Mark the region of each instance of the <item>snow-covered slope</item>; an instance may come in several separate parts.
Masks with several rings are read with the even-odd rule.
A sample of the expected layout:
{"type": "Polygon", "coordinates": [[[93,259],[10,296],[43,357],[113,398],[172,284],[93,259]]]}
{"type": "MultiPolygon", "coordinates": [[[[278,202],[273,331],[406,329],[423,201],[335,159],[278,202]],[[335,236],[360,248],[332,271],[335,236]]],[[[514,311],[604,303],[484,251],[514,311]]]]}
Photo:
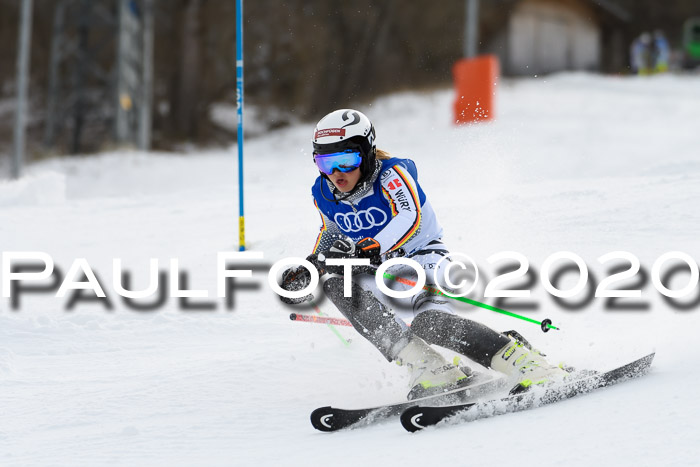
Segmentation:
{"type": "MultiPolygon", "coordinates": [[[[128,309],[112,287],[112,259],[121,258],[137,289],[147,286],[149,258],[158,258],[162,269],[175,257],[188,275],[188,287],[216,293],[216,252],[236,249],[238,216],[236,149],[192,155],[121,153],[50,161],[34,165],[21,181],[0,183],[0,244],[3,251],[42,251],[50,254],[64,275],[77,257],[86,259],[104,287],[113,308],[84,301],[67,311],[68,301],[46,293],[21,294],[19,310],[11,310],[9,299],[0,301],[0,465],[502,465],[510,462],[522,465],[685,465],[697,463],[700,405],[695,393],[700,383],[700,303],[683,312],[670,307],[648,281],[641,288],[647,311],[609,311],[600,297],[575,312],[559,307],[537,279],[531,289],[538,311],[517,311],[539,320],[548,317],[563,330],[544,334],[535,325],[460,305],[459,312],[502,330],[516,328],[555,360],[602,370],[656,348],[657,356],[651,374],[644,379],[542,409],[409,435],[396,422],[330,435],[315,432],[307,419],[312,409],[320,405],[359,406],[392,401],[405,395],[407,379],[403,369],[389,363],[348,327],[339,331],[353,342],[346,347],[326,326],[290,322],[288,312],[265,282],[270,264],[282,258],[306,255],[314,242],[318,219],[308,191],[316,173],[310,154],[311,124],[269,133],[246,143],[246,232],[249,250],[264,252],[265,258],[250,280],[239,280],[232,310],[221,299],[191,299],[212,304],[209,310],[185,310],[174,297],[152,312],[128,309]]],[[[486,258],[505,249],[525,254],[537,272],[550,254],[566,249],[584,258],[597,282],[609,274],[597,258],[612,251],[625,250],[638,256],[646,273],[663,253],[676,250],[700,259],[698,236],[700,78],[667,76],[644,79],[568,74],[533,80],[506,81],[500,85],[497,121],[458,128],[450,124],[452,91],[396,94],[362,108],[375,122],[379,147],[417,161],[421,181],[443,223],[450,248],[473,257],[489,280],[495,275],[486,258]]],[[[687,284],[687,273],[676,276],[674,289],[687,284]]],[[[320,306],[329,315],[338,316],[327,301],[320,306]]]]}

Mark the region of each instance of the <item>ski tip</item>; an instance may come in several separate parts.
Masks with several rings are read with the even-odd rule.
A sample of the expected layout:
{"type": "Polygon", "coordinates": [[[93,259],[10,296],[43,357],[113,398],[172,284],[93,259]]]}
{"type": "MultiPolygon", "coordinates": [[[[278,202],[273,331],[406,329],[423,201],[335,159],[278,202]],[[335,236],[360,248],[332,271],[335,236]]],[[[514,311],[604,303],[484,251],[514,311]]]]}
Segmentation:
{"type": "Polygon", "coordinates": [[[404,428],[409,432],[417,432],[427,427],[421,424],[423,415],[423,409],[419,406],[415,406],[405,410],[402,414],[400,418],[401,423],[404,428]]]}
{"type": "Polygon", "coordinates": [[[650,366],[654,359],[656,354],[655,350],[653,350],[637,360],[636,363],[645,363],[649,366],[650,366]]]}
{"type": "Polygon", "coordinates": [[[334,416],[332,407],[327,406],[325,407],[317,408],[311,413],[310,418],[311,423],[314,428],[320,431],[329,432],[336,431],[338,428],[334,426],[333,420],[333,416],[334,416]]]}

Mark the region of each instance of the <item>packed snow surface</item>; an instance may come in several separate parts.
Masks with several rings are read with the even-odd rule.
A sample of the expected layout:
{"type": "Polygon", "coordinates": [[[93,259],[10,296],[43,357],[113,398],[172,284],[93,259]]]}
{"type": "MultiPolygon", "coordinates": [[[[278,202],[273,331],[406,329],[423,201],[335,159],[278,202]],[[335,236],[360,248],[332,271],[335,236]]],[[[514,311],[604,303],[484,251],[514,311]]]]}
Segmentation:
{"type": "MultiPolygon", "coordinates": [[[[374,119],[379,147],[417,162],[420,180],[445,229],[445,240],[452,250],[470,255],[480,267],[483,286],[504,263],[489,264],[488,257],[505,250],[525,254],[534,273],[528,286],[522,278],[504,283],[501,287],[532,289],[532,297],[500,303],[504,308],[531,301],[537,310],[512,310],[538,320],[549,318],[562,329],[543,334],[536,325],[459,303],[457,312],[501,330],[518,329],[555,362],[602,370],[657,350],[651,373],[644,378],[544,408],[408,435],[396,420],[330,435],[313,430],[308,414],[318,406],[360,407],[402,399],[407,392],[406,370],[388,362],[352,328],[336,327],[349,346],[324,325],[291,322],[289,312],[266,283],[269,266],[282,258],[307,256],[320,223],[309,190],[317,172],[311,160],[312,123],[271,132],[248,140],[245,147],[245,224],[248,250],[265,253],[249,279],[236,279],[232,308],[216,297],[218,252],[238,250],[238,188],[237,149],[181,154],[123,152],[52,160],[31,165],[22,180],[0,182],[0,243],[3,252],[38,251],[49,254],[64,277],[75,260],[83,257],[103,287],[112,308],[84,298],[67,310],[72,292],[59,299],[54,292],[21,291],[17,310],[7,298],[0,300],[0,465],[539,465],[686,465],[699,462],[700,366],[698,286],[674,309],[652,284],[652,266],[665,252],[678,251],[700,260],[698,237],[700,186],[700,77],[670,76],[642,78],[565,74],[545,78],[500,82],[495,122],[457,127],[451,124],[452,90],[395,94],[358,107],[374,119]],[[614,251],[629,251],[641,260],[641,273],[613,286],[642,290],[641,299],[624,299],[647,309],[608,311],[606,298],[595,298],[574,310],[565,309],[546,291],[539,273],[548,255],[567,250],[583,258],[590,271],[586,292],[612,273],[597,258],[614,251]],[[147,288],[151,257],[166,271],[173,257],[187,277],[181,288],[209,291],[209,298],[190,298],[188,310],[174,297],[150,311],[131,310],[115,292],[112,267],[115,257],[131,275],[133,289],[147,288]]],[[[690,278],[687,265],[666,282],[670,289],[682,289],[690,278]]],[[[578,275],[570,271],[558,282],[561,289],[573,286],[578,275]]],[[[329,301],[320,302],[321,311],[339,318],[329,301]]],[[[584,292],[566,301],[575,305],[586,299],[584,292]]]]}

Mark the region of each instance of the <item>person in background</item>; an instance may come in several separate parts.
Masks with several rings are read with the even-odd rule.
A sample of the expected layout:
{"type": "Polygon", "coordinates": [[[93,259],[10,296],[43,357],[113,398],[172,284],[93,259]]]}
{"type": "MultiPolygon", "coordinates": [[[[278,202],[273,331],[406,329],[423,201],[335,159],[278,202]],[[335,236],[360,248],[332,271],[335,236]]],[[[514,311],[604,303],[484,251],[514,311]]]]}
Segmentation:
{"type": "Polygon", "coordinates": [[[669,43],[662,30],[656,30],[653,34],[653,72],[658,73],[663,73],[667,72],[669,68],[670,56],[671,51],[669,43]]]}
{"type": "Polygon", "coordinates": [[[632,42],[630,49],[630,55],[632,72],[639,75],[649,75],[652,71],[652,37],[648,32],[644,32],[632,42]]]}

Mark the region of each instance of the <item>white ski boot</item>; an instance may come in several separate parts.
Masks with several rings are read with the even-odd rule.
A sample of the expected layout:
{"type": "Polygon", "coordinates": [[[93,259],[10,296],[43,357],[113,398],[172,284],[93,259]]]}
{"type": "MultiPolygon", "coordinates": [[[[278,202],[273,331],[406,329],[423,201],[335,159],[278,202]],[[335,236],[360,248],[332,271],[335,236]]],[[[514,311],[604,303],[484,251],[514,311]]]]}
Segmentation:
{"type": "Polygon", "coordinates": [[[550,364],[538,350],[531,348],[527,342],[523,343],[510,336],[511,342],[496,353],[491,362],[491,368],[505,374],[511,379],[514,386],[510,393],[514,394],[526,391],[533,385],[540,385],[545,386],[554,382],[563,380],[569,373],[559,367],[550,364]]]}
{"type": "Polygon", "coordinates": [[[414,336],[404,348],[398,354],[396,360],[397,364],[407,366],[410,371],[410,390],[407,396],[408,400],[411,400],[450,391],[467,385],[469,379],[467,375],[453,364],[446,361],[444,357],[423,340],[414,336]]]}

